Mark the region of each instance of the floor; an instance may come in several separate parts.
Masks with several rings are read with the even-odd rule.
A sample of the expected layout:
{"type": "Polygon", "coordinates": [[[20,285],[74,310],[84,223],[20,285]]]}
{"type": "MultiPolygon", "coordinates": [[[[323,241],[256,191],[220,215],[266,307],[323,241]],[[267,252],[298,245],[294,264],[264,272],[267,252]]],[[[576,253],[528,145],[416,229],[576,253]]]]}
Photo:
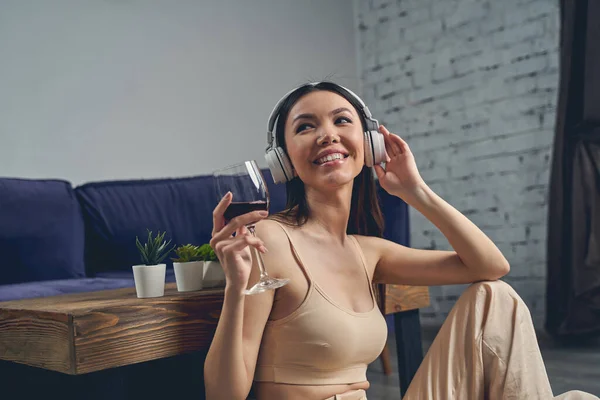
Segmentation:
{"type": "MultiPolygon", "coordinates": [[[[555,395],[571,390],[581,390],[600,397],[600,339],[590,342],[568,347],[556,345],[552,340],[541,338],[540,347],[552,388],[555,395]]],[[[389,348],[392,356],[393,370],[392,375],[384,376],[381,364],[379,360],[370,365],[367,373],[371,386],[367,393],[369,400],[400,400],[399,383],[397,372],[396,350],[394,338],[391,334],[389,341],[389,348]]],[[[423,349],[425,354],[437,332],[433,329],[423,329],[423,349]]]]}

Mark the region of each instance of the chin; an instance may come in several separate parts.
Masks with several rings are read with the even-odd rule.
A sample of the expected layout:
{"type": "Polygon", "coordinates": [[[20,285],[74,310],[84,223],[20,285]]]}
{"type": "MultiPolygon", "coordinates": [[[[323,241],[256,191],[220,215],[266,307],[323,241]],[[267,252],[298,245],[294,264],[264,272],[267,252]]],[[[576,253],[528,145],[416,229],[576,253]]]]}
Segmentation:
{"type": "Polygon", "coordinates": [[[355,173],[352,171],[347,171],[340,170],[336,171],[327,171],[329,172],[319,174],[317,180],[324,185],[328,187],[337,187],[345,185],[350,184],[354,181],[354,178],[361,172],[355,173]]]}

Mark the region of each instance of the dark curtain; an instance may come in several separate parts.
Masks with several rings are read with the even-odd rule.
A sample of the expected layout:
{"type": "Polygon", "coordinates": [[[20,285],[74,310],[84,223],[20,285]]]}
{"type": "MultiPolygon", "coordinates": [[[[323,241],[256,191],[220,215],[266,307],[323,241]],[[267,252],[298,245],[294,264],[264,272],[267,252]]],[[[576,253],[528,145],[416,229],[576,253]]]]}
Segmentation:
{"type": "Polygon", "coordinates": [[[546,330],[557,337],[568,339],[600,334],[600,0],[561,0],[560,75],[560,82],[549,198],[547,267],[546,319],[546,330]]]}

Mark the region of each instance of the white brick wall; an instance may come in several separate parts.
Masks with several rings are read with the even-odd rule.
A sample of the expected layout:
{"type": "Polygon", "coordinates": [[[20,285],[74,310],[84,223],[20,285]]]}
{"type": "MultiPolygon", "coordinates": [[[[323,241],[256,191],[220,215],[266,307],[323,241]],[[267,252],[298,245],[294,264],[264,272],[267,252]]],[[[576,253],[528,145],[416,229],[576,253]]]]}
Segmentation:
{"type": "MultiPolygon", "coordinates": [[[[559,5],[554,0],[355,0],[356,25],[358,30],[359,64],[364,99],[375,116],[390,129],[405,138],[412,149],[423,177],[436,192],[466,215],[495,241],[511,263],[512,269],[507,279],[530,306],[536,325],[541,328],[544,309],[546,232],[548,185],[558,81],[559,5]]],[[[422,312],[422,323],[440,324],[466,286],[431,287],[432,306],[422,312]]],[[[421,215],[411,209],[411,238],[413,247],[423,248],[450,249],[447,241],[435,227],[421,215]]]]}

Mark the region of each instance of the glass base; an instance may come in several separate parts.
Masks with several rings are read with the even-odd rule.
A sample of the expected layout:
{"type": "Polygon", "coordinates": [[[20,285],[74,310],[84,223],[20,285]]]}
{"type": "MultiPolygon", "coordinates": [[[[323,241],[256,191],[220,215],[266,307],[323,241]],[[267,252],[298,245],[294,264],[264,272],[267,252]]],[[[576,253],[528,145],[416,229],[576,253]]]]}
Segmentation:
{"type": "Polygon", "coordinates": [[[281,287],[285,285],[289,282],[289,279],[280,279],[272,278],[265,276],[251,288],[244,291],[244,295],[249,295],[258,294],[268,290],[273,290],[281,287]]]}

